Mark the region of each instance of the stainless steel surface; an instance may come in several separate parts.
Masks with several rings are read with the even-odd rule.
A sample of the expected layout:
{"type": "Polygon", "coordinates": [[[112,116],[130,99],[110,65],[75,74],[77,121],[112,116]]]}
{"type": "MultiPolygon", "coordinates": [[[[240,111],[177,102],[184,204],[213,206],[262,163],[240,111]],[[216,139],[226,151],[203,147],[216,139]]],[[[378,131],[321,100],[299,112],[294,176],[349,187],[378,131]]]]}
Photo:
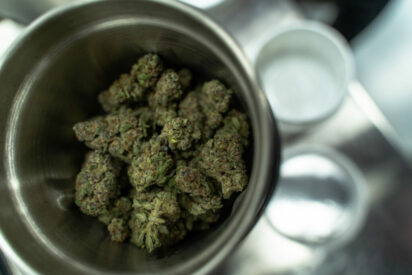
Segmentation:
{"type": "Polygon", "coordinates": [[[412,128],[410,125],[412,118],[412,112],[410,106],[412,99],[412,80],[411,76],[412,68],[412,54],[411,50],[412,46],[412,1],[406,0],[394,0],[389,3],[387,7],[370,26],[353,41],[354,49],[358,70],[359,79],[366,88],[372,97],[389,121],[393,128],[396,134],[392,140],[399,152],[405,156],[412,164],[412,128]]]}
{"type": "Polygon", "coordinates": [[[2,156],[0,194],[0,246],[4,253],[26,273],[36,272],[41,273],[91,274],[160,273],[179,274],[197,271],[203,273],[214,267],[230,253],[255,224],[276,182],[277,170],[279,163],[279,140],[271,111],[264,95],[258,86],[253,70],[238,46],[221,28],[199,12],[175,1],[124,1],[87,2],[56,10],[31,25],[19,40],[8,52],[0,64],[0,125],[1,129],[0,142],[2,156]],[[208,233],[187,241],[163,254],[151,256],[129,244],[119,245],[111,242],[103,225],[84,215],[74,206],[72,197],[74,177],[81,162],[83,147],[75,141],[71,128],[74,122],[84,119],[97,111],[96,94],[113,80],[115,76],[127,69],[140,54],[154,50],[176,65],[185,65],[206,75],[219,77],[232,86],[251,119],[254,143],[251,159],[253,164],[248,188],[237,200],[230,216],[221,224],[208,233]]]}
{"type": "Polygon", "coordinates": [[[76,1],[77,0],[15,0],[2,0],[0,3],[0,15],[7,18],[11,18],[25,24],[29,23],[47,11],[53,8],[63,4],[76,1]]]}
{"type": "Polygon", "coordinates": [[[316,145],[298,146],[284,150],[284,158],[281,168],[280,178],[277,189],[267,207],[265,213],[266,217],[276,230],[287,238],[317,249],[323,249],[327,253],[340,248],[352,239],[363,225],[365,215],[367,211],[367,196],[365,183],[362,175],[353,162],[338,152],[328,147],[316,145]]]}
{"type": "Polygon", "coordinates": [[[192,5],[200,9],[212,9],[217,7],[221,5],[225,0],[186,0],[180,0],[180,1],[190,5],[192,5]]]}
{"type": "MultiPolygon", "coordinates": [[[[30,23],[43,14],[52,9],[65,4],[86,1],[84,0],[0,0],[0,16],[12,19],[19,22],[19,23],[26,24],[30,23]]],[[[180,1],[194,6],[201,9],[206,9],[210,10],[215,9],[221,6],[223,2],[228,2],[228,0],[178,0],[180,1]]]]}
{"type": "MultiPolygon", "coordinates": [[[[343,154],[357,165],[365,178],[369,200],[366,202],[370,208],[365,224],[351,242],[336,251],[325,253],[286,238],[275,232],[267,219],[262,219],[235,253],[215,271],[219,274],[307,274],[324,275],[347,274],[378,275],[390,274],[403,275],[412,274],[412,242],[410,236],[412,220],[409,210],[412,206],[412,190],[410,184],[412,170],[401,154],[391,146],[400,140],[392,125],[374,102],[368,93],[358,81],[350,84],[350,95],[343,106],[333,117],[307,132],[293,137],[286,135],[282,138],[286,148],[299,144],[328,146],[343,154]]],[[[224,10],[220,13],[211,13],[221,24],[227,28],[241,44],[249,56],[255,56],[259,37],[264,37],[277,28],[301,19],[300,10],[289,1],[244,1],[240,4],[224,10]]],[[[365,63],[365,74],[371,65],[365,63]]],[[[405,25],[401,30],[407,31],[409,25],[405,25]]],[[[380,57],[375,55],[373,60],[380,61],[380,57]]],[[[386,76],[381,76],[379,80],[384,81],[386,76]]],[[[373,67],[377,71],[383,67],[373,67]]],[[[392,54],[396,54],[396,48],[394,48],[392,54]]],[[[408,38],[402,35],[403,40],[408,38]]],[[[375,29],[378,35],[379,29],[375,29]]]]}
{"type": "Polygon", "coordinates": [[[6,51],[23,30],[23,27],[15,22],[12,21],[7,19],[0,20],[0,58],[6,51]]]}
{"type": "Polygon", "coordinates": [[[256,58],[260,50],[267,38],[272,36],[273,32],[277,32],[278,28],[289,24],[301,20],[302,16],[292,0],[261,0],[257,1],[251,0],[226,0],[215,8],[207,11],[212,17],[228,30],[241,45],[248,57],[252,60],[256,58]]]}
{"type": "MultiPolygon", "coordinates": [[[[369,197],[366,203],[370,209],[364,225],[352,241],[337,250],[326,253],[321,249],[316,249],[303,243],[294,241],[283,236],[275,231],[267,219],[261,219],[257,225],[238,249],[216,272],[220,274],[298,274],[331,275],[341,274],[354,275],[385,275],[389,274],[404,275],[411,274],[412,244],[410,240],[411,220],[409,210],[412,205],[411,201],[412,191],[410,184],[412,172],[408,165],[378,130],[369,118],[371,107],[375,105],[361,86],[354,83],[350,89],[350,94],[342,108],[331,118],[322,124],[308,132],[293,139],[286,140],[285,149],[298,145],[308,147],[321,145],[330,147],[343,154],[357,165],[365,178],[367,193],[369,197]]],[[[379,121],[381,125],[387,121],[379,121]]]]}

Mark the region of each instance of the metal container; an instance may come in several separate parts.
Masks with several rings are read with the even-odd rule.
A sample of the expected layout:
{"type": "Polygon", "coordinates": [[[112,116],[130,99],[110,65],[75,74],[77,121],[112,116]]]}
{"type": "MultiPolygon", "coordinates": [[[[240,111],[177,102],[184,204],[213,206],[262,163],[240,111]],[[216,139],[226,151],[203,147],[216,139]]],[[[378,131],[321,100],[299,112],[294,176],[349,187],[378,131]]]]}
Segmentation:
{"type": "Polygon", "coordinates": [[[21,23],[27,24],[31,22],[45,12],[52,8],[66,3],[73,2],[73,0],[34,0],[2,0],[0,3],[0,16],[10,18],[17,21],[21,23]]]}
{"type": "Polygon", "coordinates": [[[50,12],[33,23],[11,48],[0,64],[0,141],[3,162],[0,168],[0,246],[4,253],[26,273],[100,274],[161,273],[175,274],[204,273],[210,271],[234,249],[256,223],[274,187],[278,175],[280,148],[277,128],[266,98],[259,87],[253,70],[237,44],[215,23],[202,13],[176,1],[90,1],[69,5],[50,12]],[[177,65],[187,66],[205,75],[218,77],[232,87],[251,120],[253,135],[253,147],[249,159],[252,165],[248,188],[238,197],[228,218],[213,229],[190,239],[162,254],[150,255],[132,245],[111,243],[103,224],[82,214],[73,204],[73,183],[85,150],[74,138],[71,128],[74,123],[95,114],[98,108],[96,98],[98,92],[109,85],[119,73],[126,71],[144,52],[157,52],[168,61],[177,65]]]}

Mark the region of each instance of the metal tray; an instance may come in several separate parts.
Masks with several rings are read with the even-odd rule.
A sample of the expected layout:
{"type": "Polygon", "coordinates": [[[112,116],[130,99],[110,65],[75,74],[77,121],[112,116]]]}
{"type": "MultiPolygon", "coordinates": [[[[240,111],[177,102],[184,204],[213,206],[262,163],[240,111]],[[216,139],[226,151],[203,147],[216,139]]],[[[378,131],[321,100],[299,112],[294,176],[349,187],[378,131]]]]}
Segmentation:
{"type": "MultiPolygon", "coordinates": [[[[355,163],[363,174],[369,195],[368,205],[369,211],[364,224],[359,233],[348,243],[339,249],[323,254],[300,243],[286,238],[276,232],[264,216],[238,249],[230,258],[215,271],[220,274],[352,274],[412,274],[412,216],[408,211],[412,206],[412,187],[409,183],[412,176],[411,166],[395,148],[399,138],[385,117],[359,82],[355,81],[349,86],[349,95],[340,110],[323,123],[296,137],[285,136],[283,140],[286,149],[298,145],[316,146],[320,145],[327,146],[343,154],[355,163]]],[[[254,57],[256,49],[261,47],[257,44],[265,36],[270,35],[273,29],[304,19],[297,5],[290,1],[272,1],[268,0],[254,1],[239,1],[227,0],[207,11],[232,34],[243,47],[247,55],[254,57]]]]}

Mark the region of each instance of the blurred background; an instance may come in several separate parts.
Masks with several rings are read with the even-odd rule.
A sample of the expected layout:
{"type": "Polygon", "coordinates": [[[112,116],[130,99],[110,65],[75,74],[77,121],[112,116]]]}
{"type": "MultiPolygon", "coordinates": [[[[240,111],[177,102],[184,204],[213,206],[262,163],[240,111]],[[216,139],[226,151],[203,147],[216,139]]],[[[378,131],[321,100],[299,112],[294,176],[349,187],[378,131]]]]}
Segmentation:
{"type": "MultiPolygon", "coordinates": [[[[332,148],[350,160],[359,170],[366,183],[368,195],[367,203],[368,211],[363,224],[358,233],[337,248],[331,249],[289,238],[275,230],[267,213],[261,220],[254,230],[236,252],[216,271],[228,274],[412,274],[412,216],[409,212],[412,207],[412,171],[412,77],[412,0],[216,0],[181,0],[206,11],[234,36],[242,46],[265,28],[274,28],[295,20],[309,19],[325,23],[337,29],[349,42],[354,54],[357,82],[350,87],[349,96],[340,110],[330,119],[296,139],[285,141],[285,149],[300,144],[319,144],[332,148]]],[[[2,56],[27,25],[49,9],[73,1],[67,0],[0,0],[0,56],[2,56]]],[[[19,273],[10,262],[8,266],[0,264],[0,274],[19,273]]],[[[8,261],[0,255],[0,262],[8,261]]]]}

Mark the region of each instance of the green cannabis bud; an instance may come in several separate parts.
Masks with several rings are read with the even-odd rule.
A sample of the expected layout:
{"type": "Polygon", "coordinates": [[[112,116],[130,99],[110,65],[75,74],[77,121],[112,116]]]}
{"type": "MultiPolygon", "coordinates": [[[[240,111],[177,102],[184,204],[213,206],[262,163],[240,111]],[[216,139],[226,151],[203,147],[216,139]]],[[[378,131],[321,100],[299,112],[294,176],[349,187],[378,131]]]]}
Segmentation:
{"type": "Polygon", "coordinates": [[[201,132],[190,120],[181,118],[175,118],[169,120],[165,125],[161,133],[167,137],[169,148],[173,150],[177,150],[184,151],[190,148],[193,142],[195,142],[201,138],[201,132]]]}
{"type": "Polygon", "coordinates": [[[191,84],[193,76],[190,70],[189,70],[185,68],[180,70],[179,69],[178,74],[179,80],[183,89],[185,90],[189,88],[191,84]]]}
{"type": "Polygon", "coordinates": [[[226,88],[222,83],[217,80],[212,80],[203,84],[200,95],[200,104],[203,112],[207,118],[205,122],[205,137],[209,138],[212,134],[214,129],[216,129],[221,123],[223,119],[223,114],[228,110],[232,92],[231,90],[226,88]]]}
{"type": "Polygon", "coordinates": [[[233,109],[228,114],[223,120],[224,126],[222,127],[222,131],[226,131],[239,134],[242,140],[242,145],[243,143],[244,147],[248,146],[249,138],[249,125],[245,114],[233,109]]]}
{"type": "Polygon", "coordinates": [[[189,120],[200,130],[202,130],[204,125],[205,116],[203,112],[201,111],[201,107],[199,101],[199,93],[192,91],[187,94],[185,98],[181,101],[179,105],[178,112],[179,117],[181,117],[189,120]]]}
{"type": "Polygon", "coordinates": [[[202,149],[199,156],[199,165],[206,175],[216,180],[221,186],[221,190],[224,198],[227,199],[231,196],[233,192],[238,192],[242,191],[248,182],[248,178],[246,172],[246,168],[242,157],[243,153],[243,147],[240,135],[237,133],[232,133],[223,128],[216,133],[214,137],[207,142],[202,149]]]}
{"type": "Polygon", "coordinates": [[[143,88],[149,88],[154,87],[161,73],[163,72],[164,68],[163,62],[158,55],[154,54],[146,54],[138,60],[137,64],[133,65],[131,70],[131,74],[143,88]]]}
{"type": "Polygon", "coordinates": [[[155,136],[143,146],[143,150],[141,154],[133,159],[131,164],[128,169],[128,173],[131,184],[139,191],[143,190],[148,187],[154,185],[162,186],[167,181],[170,176],[169,175],[174,163],[173,156],[168,153],[167,140],[161,136],[155,136]]]}
{"type": "Polygon", "coordinates": [[[157,249],[173,245],[182,240],[193,231],[207,230],[220,220],[231,206],[231,196],[246,189],[248,177],[243,154],[249,143],[250,128],[246,114],[231,107],[232,91],[217,79],[200,83],[189,69],[165,69],[164,63],[158,55],[149,53],[139,58],[136,64],[131,67],[129,73],[120,75],[107,89],[98,95],[98,99],[105,114],[74,124],[73,129],[76,138],[91,150],[87,155],[75,182],[75,203],[84,214],[96,217],[107,229],[113,242],[129,242],[151,253],[157,249]]]}
{"type": "Polygon", "coordinates": [[[134,196],[133,204],[134,212],[132,213],[132,217],[129,223],[129,226],[131,230],[131,242],[140,247],[145,248],[150,252],[156,248],[162,246],[163,242],[168,239],[175,222],[179,220],[181,212],[181,210],[175,194],[171,192],[158,190],[155,189],[150,192],[139,192],[134,196]]]}
{"type": "Polygon", "coordinates": [[[182,192],[194,196],[208,197],[212,195],[214,190],[214,186],[212,182],[203,174],[200,171],[195,165],[191,166],[184,164],[180,164],[177,169],[176,174],[175,180],[174,180],[176,188],[182,192]]]}
{"type": "Polygon", "coordinates": [[[120,191],[117,182],[117,178],[119,175],[121,168],[121,164],[113,159],[107,154],[103,154],[96,151],[92,151],[86,155],[85,161],[80,172],[77,176],[75,186],[75,204],[80,207],[81,211],[86,214],[92,216],[97,216],[103,213],[109,205],[111,200],[117,197],[120,191]]]}
{"type": "Polygon", "coordinates": [[[113,82],[113,84],[106,90],[99,94],[98,99],[103,109],[107,112],[114,111],[123,105],[135,102],[139,102],[143,100],[148,89],[149,88],[153,87],[163,70],[163,63],[158,55],[152,54],[146,54],[138,60],[137,64],[133,65],[129,74],[121,74],[119,78],[113,82]]]}
{"type": "Polygon", "coordinates": [[[179,100],[183,94],[182,86],[177,73],[171,69],[167,69],[161,76],[159,80],[156,85],[155,92],[149,95],[149,105],[153,107],[160,106],[166,107],[170,103],[179,100]]]}
{"type": "Polygon", "coordinates": [[[132,200],[126,196],[122,196],[117,199],[113,202],[113,204],[106,208],[104,212],[98,217],[99,220],[105,224],[108,225],[111,223],[112,219],[117,218],[125,219],[127,220],[130,214],[130,212],[132,208],[132,200]]]}
{"type": "Polygon", "coordinates": [[[128,237],[129,233],[129,229],[126,220],[121,218],[114,218],[110,223],[108,226],[108,230],[111,236],[111,239],[116,242],[122,242],[128,237]]]}
{"type": "Polygon", "coordinates": [[[161,106],[157,106],[154,110],[154,114],[155,120],[157,125],[162,126],[164,126],[168,121],[177,117],[176,106],[173,104],[169,104],[169,106],[165,107],[161,106]]]}
{"type": "Polygon", "coordinates": [[[76,123],[73,128],[76,136],[79,141],[83,141],[89,148],[103,152],[108,152],[115,157],[130,163],[133,157],[141,153],[143,143],[144,143],[154,129],[154,120],[153,113],[147,108],[143,107],[135,110],[124,108],[110,114],[92,119],[87,121],[76,123]]]}
{"type": "Polygon", "coordinates": [[[222,198],[216,195],[205,198],[205,197],[200,196],[193,196],[195,197],[187,196],[182,196],[181,201],[183,207],[191,214],[195,216],[197,216],[208,213],[208,211],[215,212],[223,206],[221,202],[222,198]]]}
{"type": "Polygon", "coordinates": [[[102,92],[98,97],[98,99],[101,104],[106,112],[109,112],[115,110],[122,104],[132,102],[136,102],[140,101],[143,97],[145,92],[144,88],[134,81],[133,75],[126,74],[122,74],[109,88],[108,90],[102,92]]]}

